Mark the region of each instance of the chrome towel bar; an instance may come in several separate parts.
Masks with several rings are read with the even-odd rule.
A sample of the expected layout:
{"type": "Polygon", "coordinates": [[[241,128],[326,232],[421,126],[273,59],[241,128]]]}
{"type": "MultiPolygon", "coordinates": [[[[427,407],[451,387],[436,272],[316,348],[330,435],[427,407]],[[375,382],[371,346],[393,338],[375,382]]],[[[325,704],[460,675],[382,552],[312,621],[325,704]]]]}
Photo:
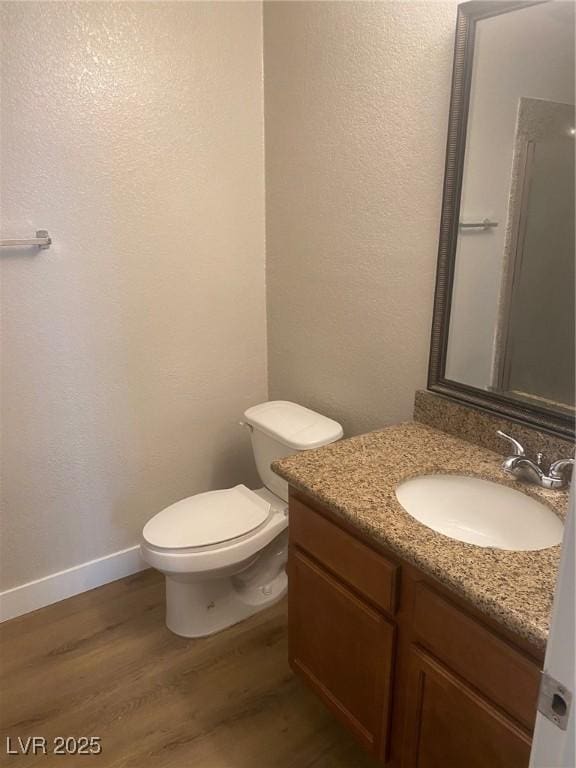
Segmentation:
{"type": "Polygon", "coordinates": [[[485,217],[482,221],[468,222],[459,222],[459,229],[475,229],[488,230],[492,228],[496,228],[499,222],[493,221],[485,217]]]}
{"type": "Polygon", "coordinates": [[[52,241],[47,230],[37,230],[35,238],[15,239],[4,239],[0,240],[0,247],[37,247],[40,249],[46,249],[50,247],[52,241]]]}

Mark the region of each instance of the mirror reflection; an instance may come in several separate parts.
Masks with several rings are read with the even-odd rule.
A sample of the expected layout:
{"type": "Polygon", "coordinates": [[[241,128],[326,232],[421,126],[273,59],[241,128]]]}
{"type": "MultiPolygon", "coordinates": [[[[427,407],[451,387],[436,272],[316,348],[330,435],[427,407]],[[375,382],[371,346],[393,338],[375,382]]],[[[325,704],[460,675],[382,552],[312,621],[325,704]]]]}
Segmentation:
{"type": "Polygon", "coordinates": [[[476,28],[463,173],[445,373],[447,379],[563,413],[574,413],[574,316],[574,235],[575,81],[574,4],[560,1],[537,4],[480,20],[476,28]]]}

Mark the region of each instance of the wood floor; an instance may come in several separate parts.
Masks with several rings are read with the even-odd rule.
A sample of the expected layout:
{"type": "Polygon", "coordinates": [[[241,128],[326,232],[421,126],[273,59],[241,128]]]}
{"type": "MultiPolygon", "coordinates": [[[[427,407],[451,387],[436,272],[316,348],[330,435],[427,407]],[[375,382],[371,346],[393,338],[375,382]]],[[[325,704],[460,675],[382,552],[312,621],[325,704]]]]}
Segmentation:
{"type": "Polygon", "coordinates": [[[98,768],[185,768],[373,768],[373,764],[291,672],[287,664],[286,607],[284,602],[231,629],[207,639],[187,640],[174,636],[165,628],[163,616],[163,580],[156,572],[147,571],[0,625],[0,764],[17,768],[94,765],[98,768]],[[51,755],[52,741],[56,736],[101,736],[101,755],[51,755]],[[7,735],[13,750],[17,737],[42,736],[48,740],[48,755],[6,754],[7,735]]]}

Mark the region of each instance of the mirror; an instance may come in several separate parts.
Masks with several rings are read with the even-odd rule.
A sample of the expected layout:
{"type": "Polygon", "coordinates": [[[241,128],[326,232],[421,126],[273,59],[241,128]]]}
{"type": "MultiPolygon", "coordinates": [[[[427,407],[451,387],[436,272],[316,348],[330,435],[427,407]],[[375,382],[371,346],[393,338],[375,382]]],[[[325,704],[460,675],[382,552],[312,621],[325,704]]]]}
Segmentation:
{"type": "Polygon", "coordinates": [[[574,433],[575,395],[575,192],[575,4],[566,0],[506,3],[487,1],[459,5],[429,378],[430,389],[565,435],[574,433]]]}

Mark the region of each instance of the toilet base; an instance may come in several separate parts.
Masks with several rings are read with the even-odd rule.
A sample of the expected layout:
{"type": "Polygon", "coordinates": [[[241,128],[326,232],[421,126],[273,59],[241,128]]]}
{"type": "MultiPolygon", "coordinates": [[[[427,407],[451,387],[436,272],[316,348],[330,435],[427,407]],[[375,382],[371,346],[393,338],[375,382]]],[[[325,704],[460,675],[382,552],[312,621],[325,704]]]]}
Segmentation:
{"type": "Polygon", "coordinates": [[[287,577],[283,568],[272,581],[262,586],[247,585],[241,579],[242,575],[211,580],[187,582],[175,579],[166,574],[166,623],[169,630],[182,637],[193,638],[209,636],[241,621],[279,601],[287,593],[287,577]]]}
{"type": "Polygon", "coordinates": [[[255,556],[230,568],[201,574],[173,573],[165,572],[166,586],[166,624],[171,631],[178,635],[190,638],[203,637],[213,634],[239,622],[279,601],[287,593],[287,579],[286,570],[288,543],[288,536],[286,528],[255,556]]]}

